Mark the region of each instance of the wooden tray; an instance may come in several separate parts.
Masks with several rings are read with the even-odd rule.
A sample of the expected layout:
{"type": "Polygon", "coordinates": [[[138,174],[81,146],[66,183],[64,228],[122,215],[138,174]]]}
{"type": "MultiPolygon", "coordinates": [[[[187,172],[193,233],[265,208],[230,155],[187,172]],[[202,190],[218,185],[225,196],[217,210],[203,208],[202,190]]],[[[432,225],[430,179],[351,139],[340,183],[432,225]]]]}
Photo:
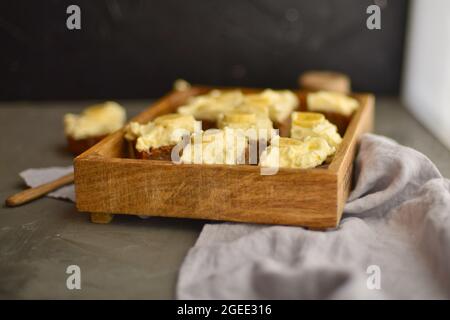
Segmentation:
{"type": "MultiPolygon", "coordinates": [[[[370,94],[353,94],[360,102],[361,106],[354,114],[344,136],[343,141],[329,165],[307,170],[280,168],[276,175],[260,175],[260,166],[242,165],[237,166],[223,165],[174,164],[168,161],[128,159],[126,142],[123,129],[107,137],[74,160],[75,176],[76,203],[79,211],[90,213],[92,222],[101,223],[109,223],[114,214],[124,214],[204,219],[303,226],[318,229],[336,227],[339,223],[351,186],[354,156],[358,140],[362,133],[370,131],[373,125],[374,96],[370,94]]],[[[212,87],[193,87],[187,92],[171,92],[132,120],[145,123],[160,115],[174,111],[190,96],[205,93],[212,87]]],[[[239,88],[245,92],[255,92],[259,90],[239,88]]],[[[300,97],[304,98],[305,92],[299,92],[300,97]]]]}

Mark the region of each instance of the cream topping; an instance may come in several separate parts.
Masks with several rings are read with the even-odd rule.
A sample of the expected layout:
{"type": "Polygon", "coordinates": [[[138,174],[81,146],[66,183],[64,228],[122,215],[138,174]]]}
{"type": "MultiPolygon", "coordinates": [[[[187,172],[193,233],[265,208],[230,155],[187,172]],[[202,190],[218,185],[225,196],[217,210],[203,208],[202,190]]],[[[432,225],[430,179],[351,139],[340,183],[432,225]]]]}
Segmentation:
{"type": "Polygon", "coordinates": [[[241,164],[245,164],[245,152],[248,142],[246,137],[239,130],[223,129],[212,129],[199,133],[194,133],[191,138],[191,143],[184,148],[180,159],[182,163],[211,164],[229,164],[227,165],[241,164]]]}
{"type": "Polygon", "coordinates": [[[244,95],[240,90],[227,91],[213,90],[209,93],[205,95],[196,96],[189,99],[188,103],[178,108],[178,112],[182,114],[191,114],[197,119],[213,121],[217,121],[222,114],[234,111],[242,111],[269,116],[272,121],[277,122],[281,122],[288,118],[291,112],[298,107],[299,102],[297,97],[292,91],[286,90],[275,90],[267,89],[260,93],[244,95]]]}
{"type": "Polygon", "coordinates": [[[341,114],[346,116],[350,116],[359,106],[359,104],[357,100],[344,94],[338,92],[324,91],[318,91],[320,92],[310,93],[307,96],[307,106],[308,110],[312,111],[327,112],[333,112],[341,114]]]}
{"type": "Polygon", "coordinates": [[[70,113],[64,116],[64,122],[65,134],[77,140],[107,135],[121,128],[124,124],[126,120],[126,113],[125,109],[115,102],[109,101],[104,103],[93,105],[87,108],[79,115],[70,113]]]}
{"type": "Polygon", "coordinates": [[[342,141],[341,137],[337,131],[337,127],[328,121],[322,114],[309,112],[293,112],[291,117],[292,121],[291,126],[291,138],[302,140],[306,139],[308,137],[320,137],[326,140],[326,141],[331,147],[329,156],[330,154],[331,156],[342,141]]]}
{"type": "Polygon", "coordinates": [[[307,169],[316,167],[322,164],[326,160],[331,148],[324,138],[316,137],[309,137],[303,140],[304,141],[291,138],[277,137],[272,139],[272,144],[262,153],[261,158],[260,165],[264,167],[283,168],[290,168],[307,169]]]}
{"type": "Polygon", "coordinates": [[[275,122],[280,123],[289,118],[289,116],[293,110],[294,110],[298,107],[299,103],[298,97],[290,90],[276,90],[266,89],[260,94],[262,99],[268,100],[269,106],[269,112],[271,120],[275,122]]]}
{"type": "Polygon", "coordinates": [[[245,131],[248,138],[252,139],[253,136],[255,140],[256,139],[263,138],[267,140],[271,137],[273,128],[272,122],[268,116],[262,113],[254,113],[243,111],[236,111],[239,109],[234,109],[236,110],[222,115],[218,122],[218,127],[222,129],[226,128],[237,129],[241,129],[245,131]]]}
{"type": "Polygon", "coordinates": [[[125,139],[132,141],[136,140],[136,149],[141,152],[143,151],[147,151],[151,148],[157,148],[163,146],[175,145],[180,141],[184,135],[190,135],[193,131],[199,130],[199,124],[192,115],[168,114],[156,118],[152,121],[146,124],[140,124],[136,122],[131,122],[126,129],[125,139]]]}
{"type": "Polygon", "coordinates": [[[186,115],[192,115],[199,120],[218,121],[217,120],[221,114],[231,111],[242,103],[243,99],[243,95],[241,91],[237,90],[224,92],[219,90],[213,90],[205,95],[191,97],[186,105],[180,106],[178,109],[178,113],[186,115]]]}
{"type": "Polygon", "coordinates": [[[270,116],[270,110],[271,100],[266,96],[262,96],[261,92],[255,94],[248,94],[244,95],[244,100],[242,104],[236,108],[238,112],[239,111],[243,111],[268,116],[270,116]]]}

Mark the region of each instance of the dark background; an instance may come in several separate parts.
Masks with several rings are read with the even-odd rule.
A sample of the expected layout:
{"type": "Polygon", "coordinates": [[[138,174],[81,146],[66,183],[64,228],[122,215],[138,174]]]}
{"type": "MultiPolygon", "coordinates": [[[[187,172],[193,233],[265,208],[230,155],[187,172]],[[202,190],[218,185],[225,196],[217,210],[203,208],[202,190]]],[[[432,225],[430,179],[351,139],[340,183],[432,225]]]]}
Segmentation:
{"type": "Polygon", "coordinates": [[[274,1],[246,1],[240,0],[222,1],[206,0],[174,1],[125,0],[45,1],[1,0],[0,5],[0,100],[26,99],[145,98],[159,96],[169,89],[176,78],[184,78],[191,82],[216,85],[239,85],[280,88],[296,86],[296,77],[303,71],[309,69],[333,69],[351,74],[355,91],[371,91],[381,94],[397,94],[399,86],[407,2],[400,0],[382,0],[381,30],[367,30],[366,25],[366,9],[373,1],[358,0],[274,1]],[[66,29],[66,7],[71,4],[80,5],[82,29],[73,31],[66,29]]]}

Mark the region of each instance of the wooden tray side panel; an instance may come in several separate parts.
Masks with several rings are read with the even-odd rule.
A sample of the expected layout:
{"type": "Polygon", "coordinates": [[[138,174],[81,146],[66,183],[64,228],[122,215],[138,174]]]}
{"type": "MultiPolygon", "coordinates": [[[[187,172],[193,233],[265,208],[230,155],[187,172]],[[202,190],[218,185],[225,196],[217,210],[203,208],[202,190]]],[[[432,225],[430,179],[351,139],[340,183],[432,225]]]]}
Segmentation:
{"type": "Polygon", "coordinates": [[[337,198],[338,218],[340,220],[344,207],[352,187],[353,171],[353,164],[358,144],[362,134],[373,131],[374,115],[374,106],[375,100],[373,95],[365,94],[357,96],[361,103],[361,107],[351,121],[346,131],[343,141],[336,154],[334,160],[329,167],[329,170],[337,173],[337,178],[338,184],[337,188],[338,192],[337,198]]]}
{"type": "Polygon", "coordinates": [[[117,213],[235,221],[274,224],[300,225],[321,228],[337,226],[336,188],[337,184],[335,175],[328,174],[326,170],[313,171],[283,170],[272,176],[261,176],[258,167],[247,167],[178,165],[156,161],[124,160],[115,160],[99,158],[75,161],[77,204],[78,210],[88,212],[117,213]]]}

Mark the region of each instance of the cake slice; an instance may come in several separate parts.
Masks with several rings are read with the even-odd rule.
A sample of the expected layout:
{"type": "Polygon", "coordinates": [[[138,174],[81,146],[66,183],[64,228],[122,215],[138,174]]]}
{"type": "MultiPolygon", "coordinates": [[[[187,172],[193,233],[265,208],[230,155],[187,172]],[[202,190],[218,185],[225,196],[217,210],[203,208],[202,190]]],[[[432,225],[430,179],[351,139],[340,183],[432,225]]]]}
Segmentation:
{"type": "Polygon", "coordinates": [[[277,90],[267,89],[259,93],[246,95],[243,104],[248,106],[250,105],[263,107],[267,107],[268,109],[269,116],[275,128],[280,130],[280,136],[288,136],[289,132],[290,118],[291,113],[299,107],[299,100],[296,94],[289,90],[277,90]]]}
{"type": "Polygon", "coordinates": [[[200,123],[195,120],[193,116],[189,115],[184,115],[173,113],[158,117],[146,124],[140,124],[136,122],[131,122],[126,129],[125,139],[129,142],[129,153],[132,158],[158,160],[165,160],[170,161],[172,148],[183,140],[185,136],[189,137],[196,130],[200,131],[200,123]]]}
{"type": "Polygon", "coordinates": [[[244,107],[236,108],[234,111],[224,114],[219,121],[218,126],[221,129],[228,129],[239,130],[246,136],[249,141],[249,164],[257,164],[260,154],[266,147],[268,142],[274,133],[272,121],[270,119],[267,114],[261,113],[253,113],[249,112],[253,108],[244,107]]]}
{"type": "Polygon", "coordinates": [[[306,99],[308,111],[323,113],[327,119],[338,127],[338,130],[341,135],[344,135],[346,129],[351,119],[351,117],[354,112],[359,106],[359,102],[355,99],[339,92],[323,91],[312,93],[308,93],[306,99]]]}
{"type": "Polygon", "coordinates": [[[308,169],[319,166],[324,163],[331,151],[331,148],[324,138],[318,137],[308,137],[304,140],[282,137],[277,137],[272,139],[271,145],[262,153],[261,157],[260,166],[270,168],[285,168],[308,169]]]}
{"type": "Polygon", "coordinates": [[[292,111],[298,108],[299,102],[297,95],[289,90],[277,90],[267,89],[259,93],[249,94],[244,94],[239,90],[224,91],[218,90],[213,90],[207,94],[193,97],[188,100],[188,103],[178,108],[177,112],[186,115],[192,115],[198,120],[202,121],[202,126],[203,130],[217,127],[217,123],[223,114],[235,111],[245,111],[258,114],[266,114],[273,123],[275,127],[283,131],[282,134],[288,135],[289,131],[285,126],[289,126],[289,117],[292,111]]]}
{"type": "Polygon", "coordinates": [[[177,112],[183,115],[190,115],[202,122],[202,129],[205,130],[212,128],[216,128],[217,122],[221,114],[232,111],[236,107],[243,103],[244,96],[240,90],[227,91],[213,90],[207,94],[198,96],[191,97],[186,105],[180,106],[177,110],[177,112]]]}
{"type": "Polygon", "coordinates": [[[210,129],[206,131],[194,133],[191,137],[190,143],[183,148],[180,160],[181,163],[190,164],[225,164],[229,165],[244,164],[247,162],[248,145],[248,139],[240,132],[232,129],[227,128],[223,130],[219,129],[210,129]]]}
{"type": "Polygon", "coordinates": [[[118,130],[125,124],[126,118],[126,113],[125,109],[115,102],[108,101],[104,103],[94,105],[87,108],[79,115],[70,113],[64,116],[64,129],[68,144],[69,151],[76,155],[80,154],[98,142],[106,136],[118,130]]]}
{"type": "Polygon", "coordinates": [[[342,141],[341,137],[337,131],[337,127],[326,119],[324,115],[319,113],[307,112],[293,112],[291,118],[292,118],[291,131],[291,138],[300,140],[304,140],[309,137],[318,137],[322,138],[329,144],[330,148],[330,152],[327,156],[331,156],[336,150],[342,141]]]}

